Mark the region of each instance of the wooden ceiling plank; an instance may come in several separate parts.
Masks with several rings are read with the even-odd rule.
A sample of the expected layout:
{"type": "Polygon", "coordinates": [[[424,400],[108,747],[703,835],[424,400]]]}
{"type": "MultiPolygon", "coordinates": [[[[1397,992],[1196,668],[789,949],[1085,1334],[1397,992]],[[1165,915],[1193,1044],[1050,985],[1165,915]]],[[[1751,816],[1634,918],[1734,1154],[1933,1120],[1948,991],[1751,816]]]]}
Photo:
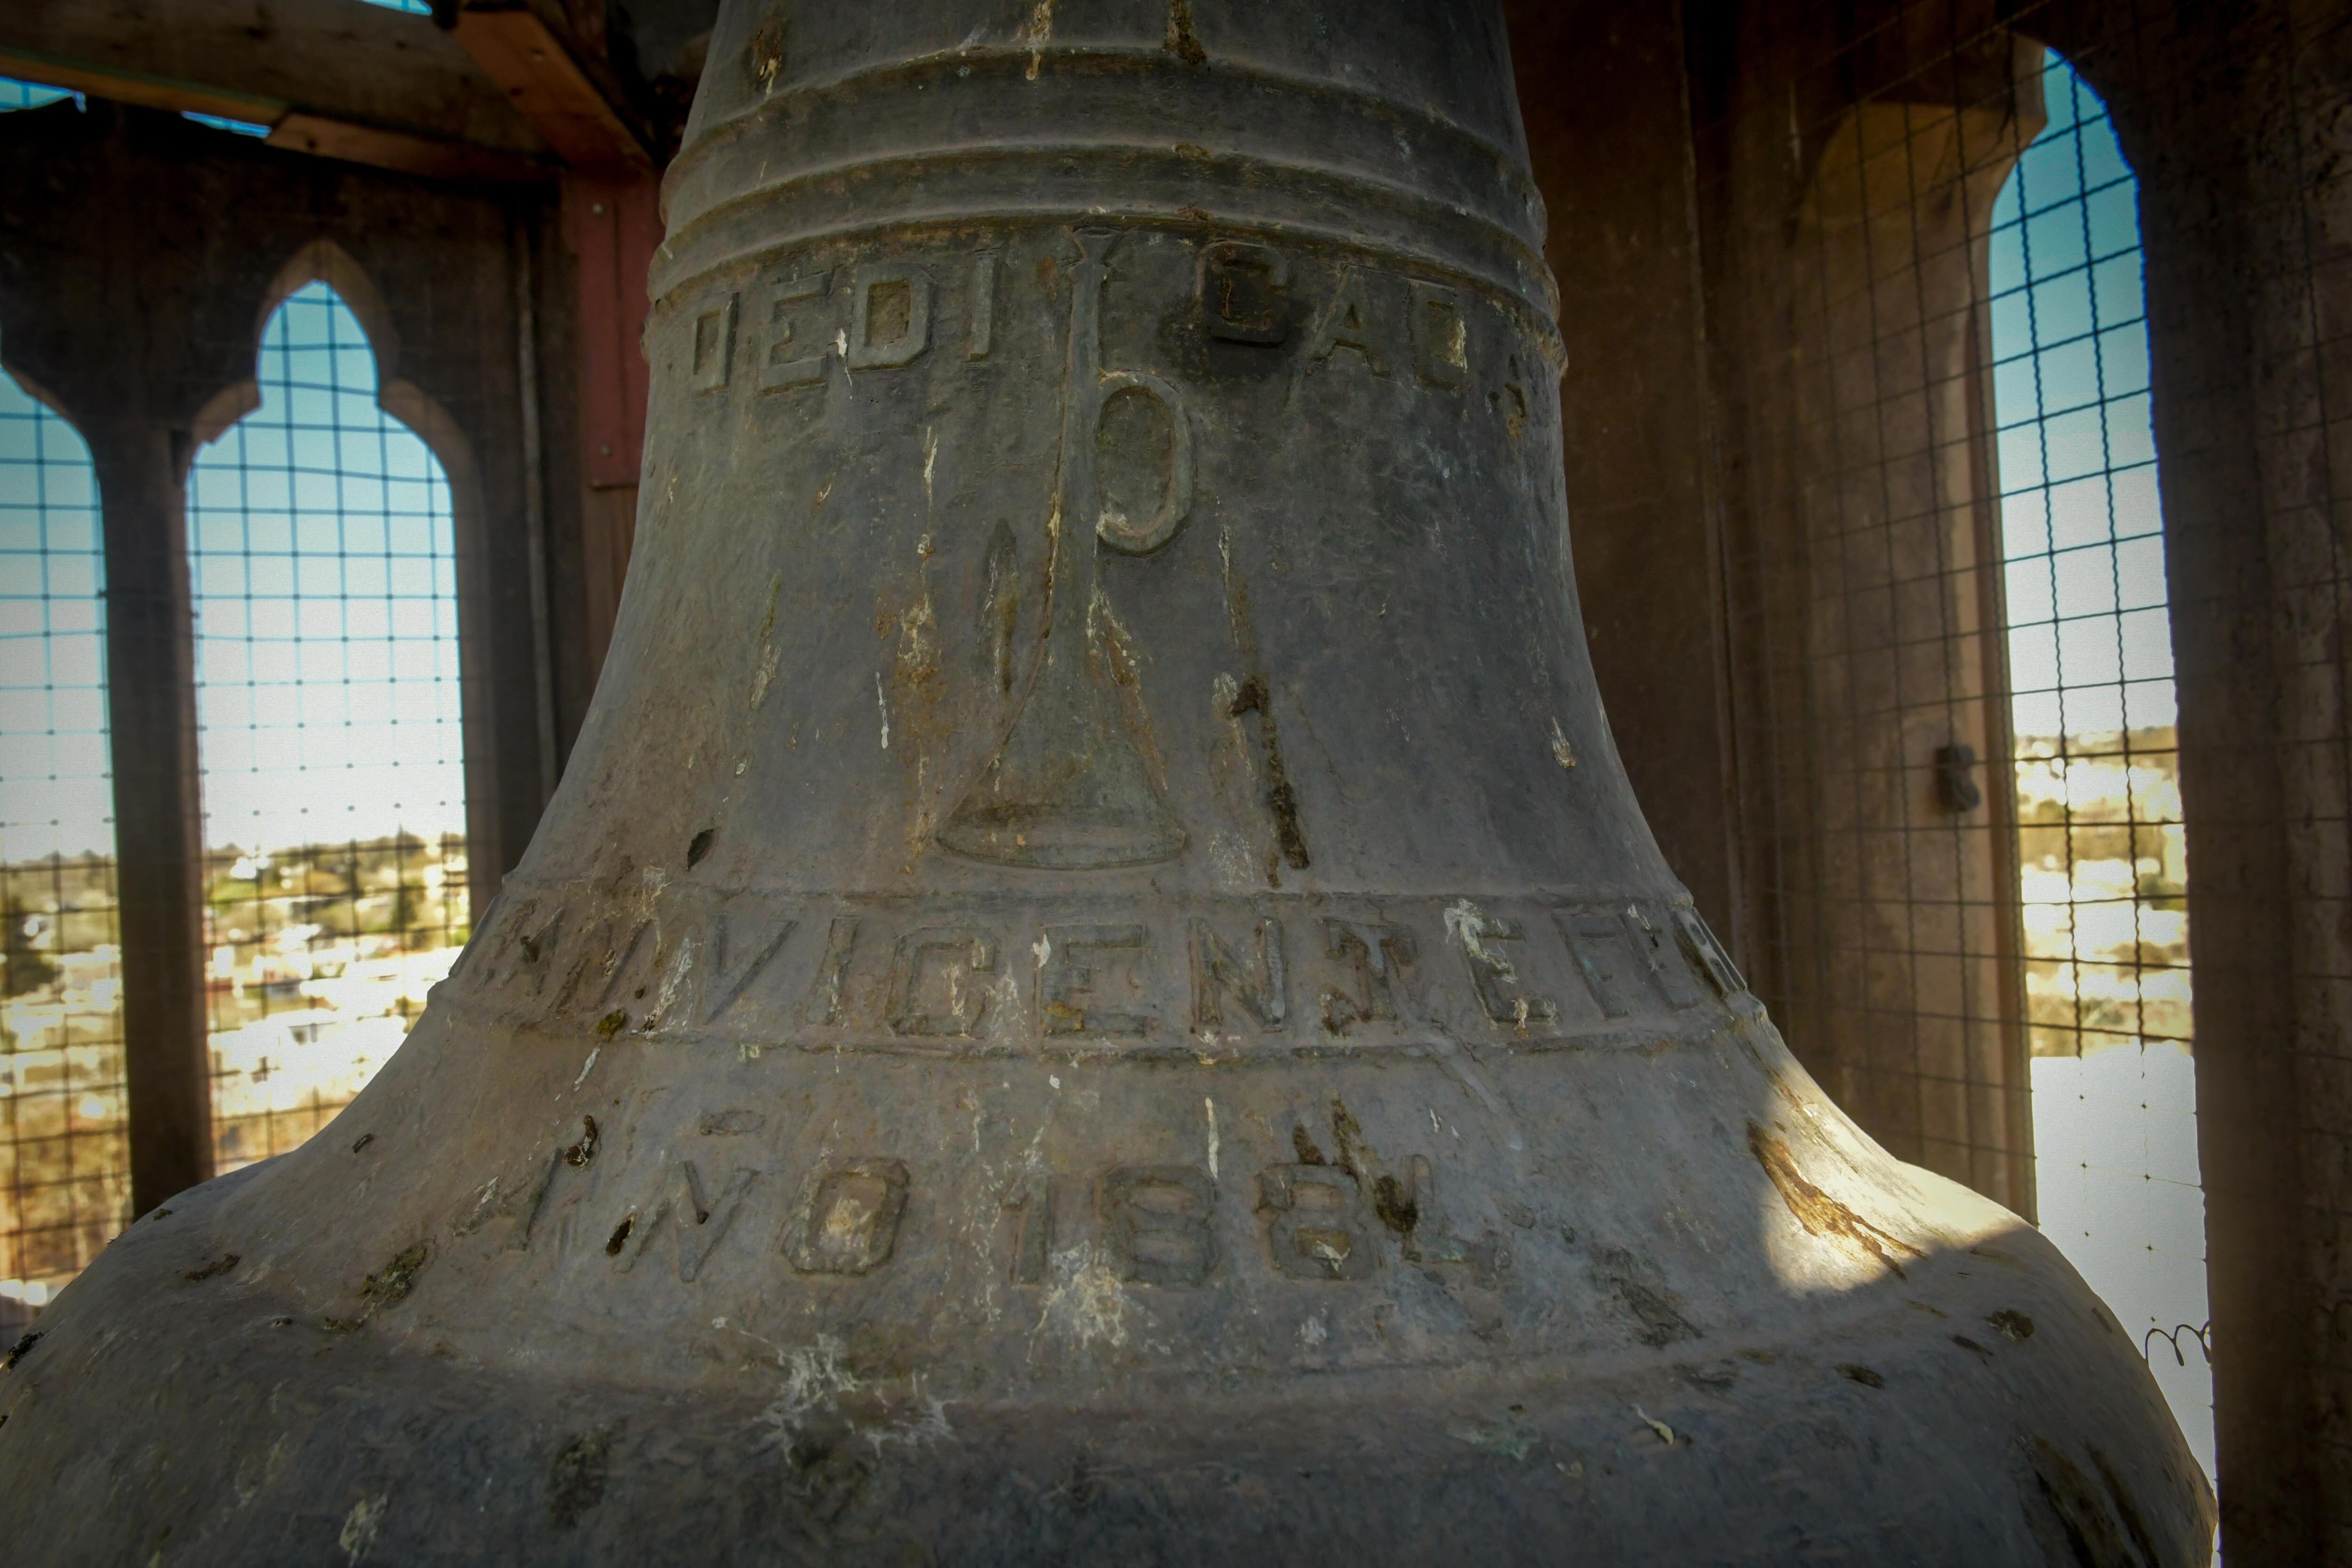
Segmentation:
{"type": "Polygon", "coordinates": [[[460,10],[454,33],[455,39],[565,162],[577,169],[652,171],[656,165],[641,135],[598,88],[553,31],[532,10],[460,10]]]}
{"type": "Polygon", "coordinates": [[[282,100],[125,68],[118,66],[15,47],[0,42],[0,76],[156,109],[203,113],[254,124],[275,126],[288,112],[291,105],[282,100]]]}
{"type": "Polygon", "coordinates": [[[0,52],[25,64],[6,73],[156,107],[185,109],[270,125],[297,110],[333,121],[527,157],[545,153],[549,144],[456,40],[425,17],[346,0],[0,0],[0,52]],[[81,75],[74,81],[58,80],[69,68],[81,75]]]}
{"type": "Polygon", "coordinates": [[[397,131],[333,120],[298,110],[289,112],[274,128],[267,140],[272,146],[433,178],[506,184],[551,180],[559,171],[550,163],[397,131]]]}

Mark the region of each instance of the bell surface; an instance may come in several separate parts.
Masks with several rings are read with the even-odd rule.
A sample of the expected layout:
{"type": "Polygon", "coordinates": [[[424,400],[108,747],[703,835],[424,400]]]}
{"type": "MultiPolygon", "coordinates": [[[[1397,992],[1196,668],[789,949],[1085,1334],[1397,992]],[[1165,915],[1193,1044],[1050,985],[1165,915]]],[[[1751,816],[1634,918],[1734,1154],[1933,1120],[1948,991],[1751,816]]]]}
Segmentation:
{"type": "Polygon", "coordinates": [[[1553,296],[1498,4],[1402,0],[1340,12],[1302,0],[856,5],[727,1],[667,203],[645,342],[654,379],[635,555],[603,686],[539,835],[397,1057],[325,1133],[142,1217],[48,1309],[0,1381],[0,1534],[13,1562],[159,1563],[2200,1563],[2208,1560],[2213,1501],[2135,1346],[2048,1241],[1993,1203],[1884,1152],[1799,1068],[1662,859],[1622,773],[1596,693],[1569,571],[1553,296]]]}

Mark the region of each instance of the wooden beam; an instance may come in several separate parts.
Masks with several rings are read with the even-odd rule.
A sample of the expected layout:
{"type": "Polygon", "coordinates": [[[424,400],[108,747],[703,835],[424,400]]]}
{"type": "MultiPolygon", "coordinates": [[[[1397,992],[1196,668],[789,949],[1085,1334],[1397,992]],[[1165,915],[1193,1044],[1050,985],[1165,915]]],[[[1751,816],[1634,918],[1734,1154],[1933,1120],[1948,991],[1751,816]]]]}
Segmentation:
{"type": "Polygon", "coordinates": [[[290,109],[283,100],[120,67],[15,47],[0,40],[0,75],[150,108],[204,113],[250,123],[274,126],[290,109]]]}
{"type": "Polygon", "coordinates": [[[625,111],[595,80],[554,30],[533,10],[519,7],[495,10],[460,10],[452,36],[561,158],[574,169],[606,174],[652,174],[657,165],[633,113],[625,111]]]}
{"type": "Polygon", "coordinates": [[[563,235],[574,258],[578,289],[579,385],[585,479],[592,488],[635,487],[638,480],[650,374],[640,342],[648,308],[647,281],[653,253],[662,239],[657,184],[649,174],[607,179],[572,174],[562,181],[563,235]]]}
{"type": "Polygon", "coordinates": [[[154,108],[195,111],[277,127],[300,115],[285,145],[315,140],[321,153],[417,174],[465,168],[463,177],[513,177],[549,153],[550,145],[451,36],[425,17],[342,0],[15,0],[0,4],[0,73],[154,108]],[[467,153],[503,155],[509,162],[467,161],[467,153]]]}
{"type": "Polygon", "coordinates": [[[520,183],[549,180],[557,171],[545,162],[488,149],[332,119],[296,109],[276,121],[268,141],[271,145],[366,165],[436,178],[497,183],[520,183]]]}
{"type": "Polygon", "coordinates": [[[398,130],[353,122],[293,108],[284,101],[187,81],[0,47],[0,75],[163,110],[200,113],[270,128],[267,141],[274,146],[427,177],[499,183],[545,181],[557,173],[551,164],[534,158],[398,130]]]}
{"type": "Polygon", "coordinates": [[[194,691],[191,584],[185,530],[184,441],[157,421],[127,416],[81,422],[96,470],[102,510],[106,583],[106,634],[130,1157],[134,1213],[141,1214],[214,1174],[214,1152],[205,976],[204,866],[194,691]]]}

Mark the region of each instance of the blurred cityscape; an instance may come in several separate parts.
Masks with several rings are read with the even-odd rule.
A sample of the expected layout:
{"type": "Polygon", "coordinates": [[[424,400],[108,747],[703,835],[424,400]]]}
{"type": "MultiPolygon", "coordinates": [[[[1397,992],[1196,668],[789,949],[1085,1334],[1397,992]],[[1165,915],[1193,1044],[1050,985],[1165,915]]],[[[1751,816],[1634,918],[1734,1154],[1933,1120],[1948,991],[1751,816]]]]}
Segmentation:
{"type": "Polygon", "coordinates": [[[2076,1057],[2113,1045],[2192,1038],[2185,852],[2174,731],[2169,727],[2058,738],[2021,737],[2017,749],[2020,872],[2032,1052],[2038,1057],[2076,1057]]]}
{"type": "MultiPolygon", "coordinates": [[[[368,841],[250,851],[232,847],[208,857],[206,927],[215,1159],[223,1173],[296,1146],[333,1117],[396,1049],[433,984],[446,974],[470,930],[465,839],[402,834],[368,841]]],[[[0,1011],[0,1319],[38,1309],[130,1219],[119,947],[112,860],[100,856],[52,857],[0,867],[5,921],[5,996],[0,1011]]]]}

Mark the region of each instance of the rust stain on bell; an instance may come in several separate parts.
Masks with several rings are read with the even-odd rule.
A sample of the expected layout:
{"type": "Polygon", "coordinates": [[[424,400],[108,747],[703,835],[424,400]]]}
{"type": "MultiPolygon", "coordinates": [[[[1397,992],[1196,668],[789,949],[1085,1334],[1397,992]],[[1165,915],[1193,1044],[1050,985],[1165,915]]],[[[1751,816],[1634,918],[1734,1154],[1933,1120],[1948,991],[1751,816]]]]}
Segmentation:
{"type": "Polygon", "coordinates": [[[728,5],[665,204],[670,229],[652,282],[648,507],[597,700],[535,842],[404,1047],[326,1138],[191,1193],[134,1226],[51,1307],[0,1373],[0,1530],[26,1562],[699,1563],[2053,1562],[2202,1563],[2212,1501],[2138,1355],[2052,1247],[2004,1210],[1879,1150],[1811,1085],[1659,857],[1606,739],[1569,575],[1549,281],[1497,5],[1397,0],[1341,25],[1311,5],[728,5]],[[1969,1342],[1951,1322],[2033,1326],[1969,1342]]]}

